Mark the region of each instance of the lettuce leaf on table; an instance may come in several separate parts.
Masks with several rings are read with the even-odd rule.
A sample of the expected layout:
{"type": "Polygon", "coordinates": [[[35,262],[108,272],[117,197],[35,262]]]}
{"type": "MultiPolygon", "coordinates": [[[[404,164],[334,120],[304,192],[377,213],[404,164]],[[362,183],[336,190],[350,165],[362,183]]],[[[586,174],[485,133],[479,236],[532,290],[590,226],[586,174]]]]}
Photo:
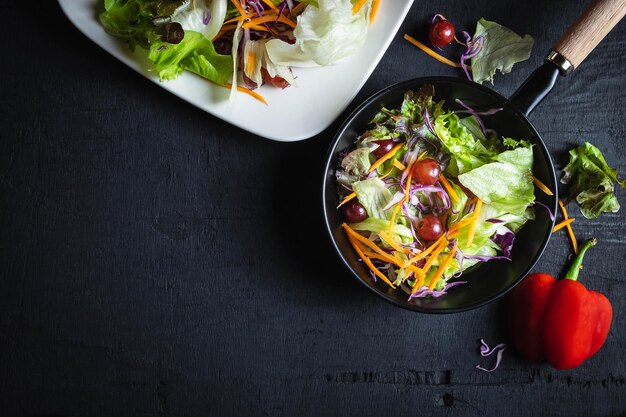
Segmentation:
{"type": "Polygon", "coordinates": [[[534,42],[534,40],[530,35],[520,36],[511,30],[495,22],[481,18],[477,23],[476,31],[473,38],[473,42],[477,42],[478,39],[482,37],[482,47],[478,54],[471,59],[472,77],[475,82],[482,84],[485,80],[493,84],[493,78],[497,70],[504,74],[509,73],[516,62],[517,63],[526,60],[530,57],[534,42]]]}
{"type": "Polygon", "coordinates": [[[564,174],[560,182],[569,186],[569,200],[575,199],[579,205],[581,212],[585,218],[592,219],[599,217],[604,212],[616,212],[620,209],[620,205],[614,193],[614,182],[626,189],[626,180],[618,178],[617,171],[608,165],[600,150],[586,141],[583,145],[569,151],[570,157],[568,165],[563,169],[564,174]]]}

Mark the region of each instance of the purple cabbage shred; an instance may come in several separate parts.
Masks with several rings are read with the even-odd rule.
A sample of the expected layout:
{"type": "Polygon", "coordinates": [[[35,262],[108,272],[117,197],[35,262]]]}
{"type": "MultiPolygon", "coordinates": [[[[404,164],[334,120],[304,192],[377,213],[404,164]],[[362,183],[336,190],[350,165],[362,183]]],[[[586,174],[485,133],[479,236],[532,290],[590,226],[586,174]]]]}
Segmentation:
{"type": "Polygon", "coordinates": [[[502,359],[503,354],[507,347],[506,343],[501,343],[491,348],[489,346],[483,339],[480,340],[481,344],[480,351],[481,356],[486,357],[491,356],[495,351],[496,355],[496,361],[493,367],[490,369],[485,368],[480,365],[476,365],[475,368],[487,372],[492,372],[496,370],[500,366],[502,359]]]}

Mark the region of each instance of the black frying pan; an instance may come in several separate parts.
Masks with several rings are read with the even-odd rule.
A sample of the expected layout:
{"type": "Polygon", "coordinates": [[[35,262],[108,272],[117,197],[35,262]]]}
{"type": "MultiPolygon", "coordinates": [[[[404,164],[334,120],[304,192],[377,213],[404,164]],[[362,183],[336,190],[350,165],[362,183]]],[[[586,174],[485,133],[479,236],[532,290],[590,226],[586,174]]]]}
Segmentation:
{"type": "Polygon", "coordinates": [[[324,216],[330,239],[339,256],[359,282],[387,301],[409,310],[432,313],[448,313],[462,311],[481,306],[503,295],[515,286],[535,265],[548,243],[554,223],[546,210],[536,209],[536,219],[523,227],[516,237],[511,261],[492,261],[465,272],[461,278],[468,284],[451,289],[445,297],[407,300],[409,296],[400,289],[391,289],[384,282],[373,282],[368,269],[358,258],[340,226],[343,219],[337,208],[338,202],[335,174],[339,152],[352,146],[359,135],[366,131],[371,120],[381,107],[392,108],[399,107],[407,90],[417,90],[426,83],[435,86],[435,101],[445,100],[446,108],[453,110],[462,110],[454,106],[457,98],[475,109],[504,108],[499,112],[486,118],[484,123],[504,136],[528,140],[535,145],[533,174],[556,193],[553,197],[540,192],[536,193],[536,200],[555,213],[557,209],[557,179],[549,152],[541,137],[526,117],[551,90],[560,76],[566,75],[579,65],[626,13],[626,0],[596,0],[554,46],[547,56],[544,64],[535,71],[509,99],[481,85],[464,79],[447,77],[429,77],[412,79],[388,87],[375,94],[358,107],[342,125],[331,144],[327,155],[322,192],[324,216]]]}

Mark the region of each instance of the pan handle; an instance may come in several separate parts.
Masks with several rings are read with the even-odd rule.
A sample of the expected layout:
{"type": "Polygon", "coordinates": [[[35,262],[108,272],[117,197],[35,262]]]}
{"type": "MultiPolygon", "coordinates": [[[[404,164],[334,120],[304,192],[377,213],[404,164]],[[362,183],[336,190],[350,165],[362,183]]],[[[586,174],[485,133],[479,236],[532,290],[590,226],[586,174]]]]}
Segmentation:
{"type": "Polygon", "coordinates": [[[567,74],[579,66],[582,62],[601,41],[626,14],[626,0],[595,0],[553,46],[546,59],[555,63],[563,74],[567,74]]]}
{"type": "Polygon", "coordinates": [[[626,0],[595,0],[554,45],[546,57],[546,62],[531,74],[521,86],[511,96],[510,101],[526,116],[546,97],[555,84],[559,75],[566,75],[579,66],[582,62],[600,42],[626,14],[626,0]]]}

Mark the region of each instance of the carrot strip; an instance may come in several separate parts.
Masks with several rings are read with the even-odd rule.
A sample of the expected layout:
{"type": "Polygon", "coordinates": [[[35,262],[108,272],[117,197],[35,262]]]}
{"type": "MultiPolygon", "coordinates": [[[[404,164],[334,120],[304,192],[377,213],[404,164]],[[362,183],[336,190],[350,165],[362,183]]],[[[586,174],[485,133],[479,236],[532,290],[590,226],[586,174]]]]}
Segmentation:
{"type": "MultiPolygon", "coordinates": [[[[426,274],[434,262],[440,254],[445,248],[448,244],[448,240],[444,239],[434,251],[422,269],[426,274]]],[[[415,282],[411,292],[416,292],[420,287],[423,280],[420,280],[415,282]]]]}
{"type": "Polygon", "coordinates": [[[248,56],[248,61],[246,71],[247,69],[247,73],[251,75],[253,73],[255,61],[255,55],[253,51],[249,51],[248,56]]]}
{"type": "Polygon", "coordinates": [[[352,12],[353,15],[357,14],[359,11],[367,1],[368,0],[360,0],[356,2],[353,7],[352,12]]]}
{"type": "Polygon", "coordinates": [[[400,160],[394,159],[392,163],[394,167],[398,168],[399,170],[403,171],[407,168],[399,161],[400,160]]]}
{"type": "Polygon", "coordinates": [[[374,0],[371,7],[370,16],[369,20],[370,24],[372,24],[374,20],[378,10],[378,8],[380,4],[380,0],[374,0]]]}
{"type": "MultiPolygon", "coordinates": [[[[267,101],[259,94],[257,92],[253,91],[241,86],[237,86],[237,90],[244,93],[248,94],[254,98],[258,100],[267,105],[269,105],[267,101]]],[[[228,83],[226,83],[221,86],[228,88],[232,88],[232,84],[228,83]]],[[[219,85],[221,84],[216,84],[219,85]]]]}
{"type": "MultiPolygon", "coordinates": [[[[577,241],[575,235],[571,226],[571,224],[567,224],[566,226],[569,237],[572,244],[573,249],[576,254],[578,253],[578,246],[577,241]]],[[[565,206],[562,201],[558,198],[558,203],[560,207],[564,217],[564,219],[569,219],[565,206]]]]}
{"type": "Polygon", "coordinates": [[[475,233],[476,227],[482,206],[483,202],[479,198],[476,203],[475,209],[473,214],[474,220],[471,224],[468,233],[467,243],[467,247],[471,247],[475,233]]]}
{"type": "Polygon", "coordinates": [[[439,179],[442,184],[450,196],[455,202],[459,202],[459,197],[458,195],[449,182],[442,174],[439,179]]]}
{"type": "Polygon", "coordinates": [[[246,16],[247,14],[244,9],[243,10],[241,3],[238,1],[240,0],[231,0],[231,2],[239,12],[241,16],[246,16]]]}
{"type": "Polygon", "coordinates": [[[388,244],[394,249],[399,252],[407,254],[410,252],[409,249],[401,247],[394,241],[392,237],[383,231],[379,231],[379,235],[383,241],[384,241],[388,244]]]}
{"type": "Polygon", "coordinates": [[[382,260],[396,265],[400,267],[400,265],[398,265],[398,258],[393,257],[388,255],[382,255],[373,251],[363,250],[363,253],[370,258],[372,258],[382,260]]]}
{"type": "Polygon", "coordinates": [[[270,7],[270,9],[277,14],[278,14],[279,11],[273,3],[269,0],[262,0],[263,2],[264,3],[270,7]]]}
{"type": "Polygon", "coordinates": [[[437,53],[409,35],[405,34],[403,38],[419,48],[430,56],[447,65],[458,68],[461,68],[461,65],[446,58],[437,53]]]}
{"type": "Polygon", "coordinates": [[[368,170],[368,173],[370,173],[387,160],[394,156],[397,151],[403,146],[404,146],[404,143],[399,143],[387,153],[380,158],[372,164],[368,170]]]}
{"type": "Polygon", "coordinates": [[[292,10],[292,14],[295,15],[296,15],[302,11],[307,5],[307,3],[303,2],[295,6],[292,10]]]}
{"type": "Polygon", "coordinates": [[[386,276],[375,267],[369,258],[365,255],[351,236],[348,236],[348,239],[351,243],[356,251],[359,255],[362,260],[370,269],[372,271],[380,278],[392,288],[394,289],[396,288],[386,276]]]}
{"type": "Polygon", "coordinates": [[[259,17],[251,20],[243,24],[243,28],[246,29],[250,28],[250,26],[265,23],[278,21],[284,23],[293,28],[297,25],[291,20],[280,14],[277,18],[275,15],[267,15],[265,16],[259,17]]]}
{"type": "Polygon", "coordinates": [[[449,253],[444,260],[439,266],[435,273],[432,277],[429,285],[429,289],[432,290],[435,286],[452,260],[457,250],[457,242],[455,242],[452,248],[449,253]]]}
{"type": "Polygon", "coordinates": [[[550,189],[537,178],[533,175],[531,175],[534,183],[538,188],[546,194],[550,196],[553,196],[554,194],[550,189]]]}
{"type": "Polygon", "coordinates": [[[353,192],[344,198],[337,207],[338,208],[342,206],[342,205],[346,203],[350,200],[357,196],[356,192],[353,192]]]}
{"type": "MultiPolygon", "coordinates": [[[[384,252],[380,247],[370,240],[361,235],[355,231],[349,226],[345,223],[343,223],[342,226],[347,233],[357,240],[361,242],[377,253],[383,256],[390,256],[384,252]]],[[[402,265],[403,261],[399,260],[397,264],[398,266],[402,265]]]]}
{"type": "Polygon", "coordinates": [[[553,231],[553,233],[563,228],[572,223],[575,219],[576,218],[568,218],[566,219],[554,226],[553,231]]]}
{"type": "Polygon", "coordinates": [[[441,242],[442,240],[446,239],[446,235],[444,234],[440,237],[426,249],[415,256],[404,262],[403,267],[407,267],[412,264],[422,259],[432,252],[441,242]]]}

